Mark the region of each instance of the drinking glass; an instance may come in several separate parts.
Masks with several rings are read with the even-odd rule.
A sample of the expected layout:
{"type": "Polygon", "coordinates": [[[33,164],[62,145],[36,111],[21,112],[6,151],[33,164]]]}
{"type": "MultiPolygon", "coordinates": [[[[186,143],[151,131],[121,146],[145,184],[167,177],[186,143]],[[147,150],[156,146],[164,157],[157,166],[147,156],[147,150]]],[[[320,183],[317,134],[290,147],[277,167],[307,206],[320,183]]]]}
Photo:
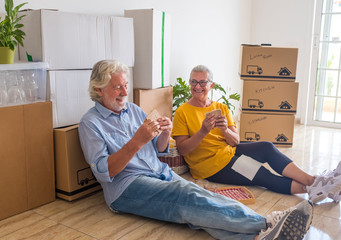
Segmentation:
{"type": "Polygon", "coordinates": [[[7,86],[6,88],[5,78],[5,74],[1,72],[0,73],[0,107],[7,106],[8,101],[7,86]]]}

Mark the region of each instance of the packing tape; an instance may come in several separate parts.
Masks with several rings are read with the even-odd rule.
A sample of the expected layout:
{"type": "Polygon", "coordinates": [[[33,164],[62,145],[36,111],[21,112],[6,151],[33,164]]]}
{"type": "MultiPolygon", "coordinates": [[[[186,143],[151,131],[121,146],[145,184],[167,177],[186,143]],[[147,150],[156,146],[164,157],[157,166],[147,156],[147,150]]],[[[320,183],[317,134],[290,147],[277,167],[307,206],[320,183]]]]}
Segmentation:
{"type": "Polygon", "coordinates": [[[162,35],[161,42],[162,40],[161,45],[161,87],[164,87],[164,36],[165,32],[164,34],[165,28],[164,30],[165,26],[165,12],[162,12],[162,35]]]}
{"type": "Polygon", "coordinates": [[[247,178],[251,181],[253,180],[260,167],[262,166],[262,163],[259,162],[250,157],[245,155],[241,155],[236,161],[231,168],[235,171],[247,178]]]}

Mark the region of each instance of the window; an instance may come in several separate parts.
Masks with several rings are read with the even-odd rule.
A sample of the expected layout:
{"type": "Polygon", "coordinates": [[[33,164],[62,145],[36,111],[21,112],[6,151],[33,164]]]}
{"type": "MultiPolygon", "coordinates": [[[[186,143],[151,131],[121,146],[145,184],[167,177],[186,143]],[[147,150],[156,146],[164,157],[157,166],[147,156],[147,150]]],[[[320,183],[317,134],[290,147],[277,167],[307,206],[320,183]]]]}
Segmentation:
{"type": "Polygon", "coordinates": [[[336,127],[335,125],[341,124],[341,44],[341,0],[323,0],[322,8],[320,18],[320,35],[317,43],[318,45],[318,56],[316,74],[315,90],[314,99],[313,120],[316,121],[332,123],[336,127]]]}

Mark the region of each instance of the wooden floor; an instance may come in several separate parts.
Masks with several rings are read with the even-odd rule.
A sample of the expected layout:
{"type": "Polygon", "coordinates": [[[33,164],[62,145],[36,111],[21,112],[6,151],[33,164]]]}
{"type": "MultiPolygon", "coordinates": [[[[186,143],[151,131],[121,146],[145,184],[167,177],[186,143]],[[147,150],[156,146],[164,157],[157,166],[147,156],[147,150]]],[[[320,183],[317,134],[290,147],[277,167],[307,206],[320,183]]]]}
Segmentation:
{"type": "MultiPolygon", "coordinates": [[[[118,239],[123,240],[146,239],[152,240],[157,239],[185,240],[192,239],[212,239],[207,233],[201,230],[191,230],[185,225],[173,224],[125,214],[116,214],[111,212],[104,203],[103,192],[101,191],[92,195],[74,202],[68,202],[60,199],[40,207],[0,221],[0,239],[67,239],[87,240],[94,239],[118,239]]],[[[295,128],[294,146],[290,148],[280,148],[281,151],[291,158],[303,169],[313,174],[317,174],[326,169],[334,169],[341,159],[341,130],[312,127],[305,127],[298,124],[295,128]]],[[[315,205],[312,225],[305,239],[341,240],[341,215],[340,204],[333,203],[330,199],[315,205]]],[[[256,203],[248,206],[263,216],[275,210],[283,210],[298,203],[307,196],[305,194],[292,196],[278,194],[256,187],[248,187],[256,197],[256,203]]],[[[223,186],[199,180],[198,184],[208,187],[223,186]]],[[[184,174],[185,179],[192,180],[189,174],[184,174]]]]}

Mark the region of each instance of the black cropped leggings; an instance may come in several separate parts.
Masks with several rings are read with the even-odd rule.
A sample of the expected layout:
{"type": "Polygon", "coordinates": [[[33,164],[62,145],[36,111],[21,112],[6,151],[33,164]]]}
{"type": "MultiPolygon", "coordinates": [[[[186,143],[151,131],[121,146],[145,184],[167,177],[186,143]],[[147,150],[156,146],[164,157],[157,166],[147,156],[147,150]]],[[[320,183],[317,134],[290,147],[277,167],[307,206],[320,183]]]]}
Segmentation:
{"type": "Polygon", "coordinates": [[[292,179],[285,177],[276,175],[272,173],[267,169],[263,166],[259,169],[252,181],[235,171],[231,168],[238,158],[242,154],[250,157],[261,163],[268,163],[272,169],[281,175],[284,169],[288,164],[292,162],[290,159],[283,154],[270,142],[260,141],[262,142],[241,143],[236,147],[236,151],[235,155],[231,160],[224,168],[214,175],[207,178],[206,179],[213,182],[220,183],[228,184],[249,186],[254,185],[264,187],[272,191],[285,194],[291,194],[291,189],[292,179]]]}

